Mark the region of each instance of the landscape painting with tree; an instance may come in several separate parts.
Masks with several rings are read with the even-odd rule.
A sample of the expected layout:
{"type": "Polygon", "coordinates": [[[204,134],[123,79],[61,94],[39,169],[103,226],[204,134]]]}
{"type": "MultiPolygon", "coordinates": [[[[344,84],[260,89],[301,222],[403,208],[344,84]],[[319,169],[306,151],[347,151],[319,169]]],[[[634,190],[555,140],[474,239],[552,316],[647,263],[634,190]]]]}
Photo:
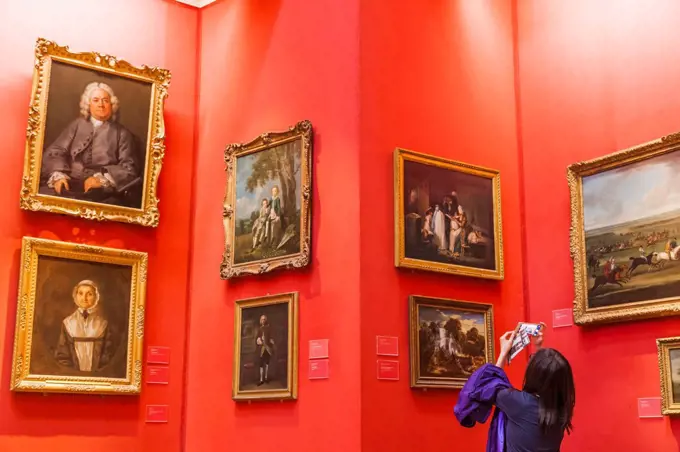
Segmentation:
{"type": "Polygon", "coordinates": [[[673,314],[675,310],[668,304],[680,300],[680,184],[677,179],[680,172],[680,151],[670,148],[668,141],[661,140],[594,161],[573,165],[570,169],[572,196],[576,196],[576,211],[572,211],[572,223],[576,228],[571,240],[577,278],[577,319],[592,312],[595,316],[584,316],[585,322],[596,320],[615,320],[673,314]]]}
{"type": "Polygon", "coordinates": [[[226,157],[229,176],[224,212],[226,240],[225,256],[222,267],[222,277],[226,279],[240,274],[261,273],[280,267],[303,267],[309,262],[310,236],[309,205],[311,190],[311,124],[305,120],[287,132],[265,134],[245,145],[232,145],[227,148],[226,157]]]}
{"type": "Polygon", "coordinates": [[[418,296],[411,296],[410,301],[411,387],[432,387],[461,388],[472,373],[484,364],[493,360],[493,347],[492,306],[488,304],[474,303],[418,296]]]}

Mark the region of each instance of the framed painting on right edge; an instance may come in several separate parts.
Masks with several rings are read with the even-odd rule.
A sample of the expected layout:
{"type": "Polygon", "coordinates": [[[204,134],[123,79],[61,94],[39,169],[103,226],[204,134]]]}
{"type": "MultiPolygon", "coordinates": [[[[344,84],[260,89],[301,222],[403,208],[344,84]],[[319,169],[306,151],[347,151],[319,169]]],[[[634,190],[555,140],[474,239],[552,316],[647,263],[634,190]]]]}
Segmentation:
{"type": "Polygon", "coordinates": [[[670,338],[657,339],[658,361],[662,401],[662,414],[667,415],[676,415],[680,414],[680,337],[672,337],[670,338]]]}
{"type": "Polygon", "coordinates": [[[568,167],[567,175],[571,196],[571,252],[574,268],[575,299],[574,304],[574,322],[579,325],[624,321],[680,314],[680,183],[680,132],[663,138],[593,160],[574,164],[568,167]]]}
{"type": "Polygon", "coordinates": [[[411,388],[436,388],[457,389],[462,388],[470,375],[485,363],[492,363],[494,359],[493,305],[489,304],[469,302],[414,295],[409,297],[410,375],[411,388]]]}
{"type": "Polygon", "coordinates": [[[504,279],[500,190],[500,173],[494,170],[398,148],[394,152],[395,202],[395,265],[399,267],[497,280],[504,279]]]}

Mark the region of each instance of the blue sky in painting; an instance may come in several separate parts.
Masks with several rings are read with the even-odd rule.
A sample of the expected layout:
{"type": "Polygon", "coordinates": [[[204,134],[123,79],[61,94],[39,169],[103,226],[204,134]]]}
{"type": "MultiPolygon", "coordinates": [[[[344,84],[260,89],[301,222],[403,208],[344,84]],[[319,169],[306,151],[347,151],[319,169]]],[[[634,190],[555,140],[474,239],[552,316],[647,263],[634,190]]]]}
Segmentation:
{"type": "Polygon", "coordinates": [[[675,152],[602,173],[583,178],[584,228],[588,230],[615,225],[653,216],[680,209],[680,150],[675,152]]]}
{"type": "Polygon", "coordinates": [[[428,322],[433,321],[439,322],[451,318],[456,318],[460,320],[465,331],[466,331],[473,327],[477,328],[481,334],[485,334],[485,329],[484,314],[480,313],[464,311],[457,309],[443,308],[427,306],[419,306],[419,322],[426,321],[428,322]]]}
{"type": "MultiPolygon", "coordinates": [[[[240,157],[236,160],[236,205],[235,207],[237,219],[249,219],[253,211],[259,210],[263,198],[271,199],[271,191],[274,186],[280,184],[278,179],[268,181],[265,186],[257,186],[253,193],[249,193],[246,189],[246,181],[252,170],[252,166],[257,158],[258,153],[255,153],[240,157]]],[[[300,191],[301,179],[299,170],[296,176],[296,210],[300,208],[300,191]]],[[[296,153],[296,165],[299,165],[299,154],[296,153]]],[[[267,152],[266,150],[261,152],[267,152]]]]}

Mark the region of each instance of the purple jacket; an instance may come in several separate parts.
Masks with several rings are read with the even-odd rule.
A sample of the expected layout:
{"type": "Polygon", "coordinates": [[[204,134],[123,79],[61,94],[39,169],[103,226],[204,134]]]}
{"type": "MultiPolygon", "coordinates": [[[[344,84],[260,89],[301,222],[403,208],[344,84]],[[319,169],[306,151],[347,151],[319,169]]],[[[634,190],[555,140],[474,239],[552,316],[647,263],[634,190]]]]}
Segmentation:
{"type": "MultiPolygon", "coordinates": [[[[463,427],[472,428],[477,422],[483,423],[488,420],[497,392],[503,389],[510,388],[511,386],[506,374],[501,368],[491,364],[485,364],[470,376],[461,391],[454,409],[455,416],[463,427]]],[[[489,428],[487,447],[486,452],[505,452],[505,432],[506,418],[504,413],[498,409],[496,409],[489,428]]]]}

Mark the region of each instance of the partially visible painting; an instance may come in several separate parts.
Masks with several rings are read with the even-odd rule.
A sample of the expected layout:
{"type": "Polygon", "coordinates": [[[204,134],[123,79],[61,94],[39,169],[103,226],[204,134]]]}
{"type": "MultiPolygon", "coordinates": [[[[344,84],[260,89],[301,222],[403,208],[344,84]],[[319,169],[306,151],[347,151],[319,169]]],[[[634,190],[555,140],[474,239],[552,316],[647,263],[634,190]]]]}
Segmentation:
{"type": "Polygon", "coordinates": [[[636,147],[590,161],[573,164],[568,169],[568,178],[571,191],[571,219],[572,223],[571,250],[574,263],[575,287],[574,317],[577,324],[619,321],[678,314],[677,304],[680,298],[680,184],[677,180],[680,169],[680,135],[676,134],[636,147]]]}
{"type": "Polygon", "coordinates": [[[402,149],[395,150],[395,266],[400,267],[500,280],[504,278],[504,270],[502,250],[502,226],[500,206],[500,174],[496,171],[402,149]]]}
{"type": "Polygon", "coordinates": [[[298,352],[298,293],[290,293],[236,301],[234,364],[232,397],[237,401],[252,400],[284,400],[297,398],[298,352]]]}
{"type": "Polygon", "coordinates": [[[145,253],[25,237],[22,248],[22,271],[19,290],[12,385],[14,391],[55,392],[112,393],[135,394],[141,391],[142,353],[144,305],[147,257],[145,253]]]}
{"type": "Polygon", "coordinates": [[[170,73],[164,69],[134,66],[110,56],[94,53],[75,53],[50,41],[39,39],[35,50],[37,63],[34,72],[33,95],[29,112],[29,122],[21,202],[21,208],[79,216],[90,219],[119,221],[147,226],[157,226],[159,219],[156,188],[164,153],[164,136],[163,105],[169,85],[170,73]]]}
{"type": "Polygon", "coordinates": [[[680,414],[680,337],[672,337],[670,338],[657,339],[658,364],[660,375],[660,381],[662,401],[662,413],[665,415],[676,415],[680,414]]]}
{"type": "Polygon", "coordinates": [[[411,388],[462,388],[470,375],[483,364],[494,361],[493,337],[493,308],[491,304],[476,303],[412,295],[409,299],[410,321],[410,360],[411,388]]]}
{"type": "Polygon", "coordinates": [[[282,268],[299,268],[307,266],[310,260],[311,236],[311,179],[312,127],[310,121],[302,121],[284,132],[266,133],[246,144],[234,144],[227,147],[225,153],[228,180],[224,206],[225,250],[221,267],[221,278],[228,279],[238,276],[263,273],[282,268]]]}

